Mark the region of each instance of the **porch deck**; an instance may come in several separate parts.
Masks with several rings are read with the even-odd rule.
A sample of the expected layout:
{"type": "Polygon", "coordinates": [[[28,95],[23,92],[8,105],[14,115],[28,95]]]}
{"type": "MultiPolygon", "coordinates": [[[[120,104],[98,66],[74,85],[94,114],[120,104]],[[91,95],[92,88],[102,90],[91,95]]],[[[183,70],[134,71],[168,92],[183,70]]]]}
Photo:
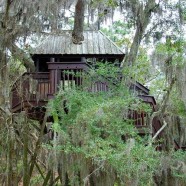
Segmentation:
{"type": "MultiPolygon", "coordinates": [[[[49,99],[53,98],[54,94],[53,93],[55,85],[50,80],[50,73],[48,72],[39,72],[35,73],[25,73],[14,85],[12,91],[12,112],[19,112],[22,110],[26,110],[29,118],[40,120],[44,115],[41,113],[43,108],[45,107],[49,99]]],[[[149,133],[148,128],[147,124],[146,126],[147,121],[147,117],[145,113],[143,112],[131,111],[129,118],[133,120],[135,125],[138,129],[138,130],[141,135],[146,135],[144,134],[149,133]]],[[[90,91],[94,92],[95,91],[107,91],[108,87],[106,83],[98,82],[97,83],[93,85],[90,87],[90,91]]],[[[139,97],[145,102],[151,105],[154,111],[155,107],[155,101],[153,97],[148,95],[140,95],[139,97]]],[[[155,124],[155,129],[159,128],[158,124],[155,124]]],[[[76,79],[76,81],[80,81],[80,79],[76,79]]],[[[67,77],[72,80],[72,77],[67,77]]]]}
{"type": "Polygon", "coordinates": [[[48,101],[48,95],[50,94],[51,86],[49,78],[49,73],[47,72],[39,72],[37,73],[25,73],[14,85],[12,91],[12,112],[19,112],[22,110],[24,110],[29,107],[45,106],[48,101]]]}

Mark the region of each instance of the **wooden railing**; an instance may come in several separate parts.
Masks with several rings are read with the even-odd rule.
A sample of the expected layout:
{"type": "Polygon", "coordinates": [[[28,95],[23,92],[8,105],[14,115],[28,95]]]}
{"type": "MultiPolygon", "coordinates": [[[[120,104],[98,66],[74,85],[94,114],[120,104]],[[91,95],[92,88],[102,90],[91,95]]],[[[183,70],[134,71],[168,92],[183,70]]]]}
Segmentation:
{"type": "MultiPolygon", "coordinates": [[[[47,72],[39,72],[37,73],[26,73],[15,83],[13,88],[12,91],[12,107],[13,109],[18,107],[18,105],[21,109],[23,107],[22,103],[35,103],[35,105],[39,104],[42,101],[48,101],[48,99],[53,97],[54,93],[51,91],[55,88],[53,88],[52,80],[50,80],[50,74],[47,72]]],[[[81,77],[77,76],[78,77],[75,76],[76,72],[82,72],[79,70],[75,70],[75,72],[70,74],[65,74],[61,72],[60,76],[61,78],[58,85],[56,86],[60,86],[62,89],[69,88],[70,88],[74,86],[74,84],[78,86],[81,85],[82,81],[81,77]]],[[[129,112],[129,119],[133,119],[134,123],[137,128],[147,127],[147,118],[146,113],[142,111],[133,110],[129,112]]],[[[109,89],[107,82],[103,82],[97,81],[93,83],[92,83],[88,89],[88,91],[93,92],[108,91],[109,89]]],[[[152,96],[144,95],[140,95],[142,96],[138,96],[145,102],[150,103],[154,112],[154,105],[156,104],[154,99],[152,96]]]]}
{"type": "Polygon", "coordinates": [[[41,100],[48,100],[47,95],[50,94],[50,90],[49,73],[45,73],[45,72],[43,73],[26,73],[18,80],[16,82],[13,87],[12,92],[12,108],[14,108],[19,105],[20,105],[24,102],[28,102],[28,103],[32,102],[36,102],[37,103],[41,100]]]}
{"type": "Polygon", "coordinates": [[[104,92],[107,92],[109,89],[109,87],[107,83],[106,82],[102,82],[98,81],[96,82],[91,84],[90,88],[89,89],[90,92],[102,92],[100,91],[104,92]]]}
{"type": "Polygon", "coordinates": [[[146,134],[148,129],[148,125],[147,122],[148,118],[146,117],[148,117],[146,113],[144,111],[134,110],[129,110],[128,113],[128,119],[132,121],[131,122],[135,125],[138,130],[139,133],[142,134],[146,134]]]}

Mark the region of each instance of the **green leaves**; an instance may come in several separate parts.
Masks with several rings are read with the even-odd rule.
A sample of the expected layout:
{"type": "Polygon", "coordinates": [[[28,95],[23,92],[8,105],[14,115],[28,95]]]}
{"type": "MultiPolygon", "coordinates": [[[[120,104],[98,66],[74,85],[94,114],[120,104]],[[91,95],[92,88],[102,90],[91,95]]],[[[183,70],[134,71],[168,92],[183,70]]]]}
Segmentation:
{"type": "Polygon", "coordinates": [[[65,156],[76,157],[72,165],[77,164],[79,171],[81,168],[81,164],[79,164],[79,159],[83,158],[83,161],[91,161],[98,170],[100,166],[102,171],[109,172],[108,167],[110,167],[114,172],[108,174],[116,174],[121,183],[127,183],[127,180],[132,180],[136,175],[140,186],[152,183],[152,176],[156,167],[158,164],[158,154],[153,147],[145,146],[145,140],[140,137],[137,130],[134,125],[134,120],[129,118],[130,110],[143,111],[147,113],[151,111],[150,107],[143,103],[136,97],[131,96],[127,87],[121,86],[114,86],[113,83],[118,77],[118,69],[115,65],[107,63],[98,63],[96,68],[92,68],[90,75],[86,74],[86,79],[93,79],[98,76],[97,81],[106,80],[108,84],[113,86],[106,92],[90,92],[82,88],[76,88],[68,89],[65,91],[60,90],[58,94],[51,105],[51,112],[54,118],[55,122],[53,126],[54,131],[58,133],[58,143],[54,148],[65,156]],[[68,109],[68,113],[65,113],[64,108],[64,100],[68,109]],[[55,116],[57,112],[58,117],[55,116]]]}

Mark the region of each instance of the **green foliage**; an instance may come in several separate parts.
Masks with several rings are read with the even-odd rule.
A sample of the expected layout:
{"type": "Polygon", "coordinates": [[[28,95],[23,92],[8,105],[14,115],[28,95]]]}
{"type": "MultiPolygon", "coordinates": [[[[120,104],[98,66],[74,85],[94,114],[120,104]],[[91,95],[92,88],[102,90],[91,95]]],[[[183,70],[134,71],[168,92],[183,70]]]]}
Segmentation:
{"type": "MultiPolygon", "coordinates": [[[[147,54],[148,48],[142,47],[140,47],[138,53],[137,60],[136,60],[134,65],[132,66],[128,66],[126,65],[123,69],[123,75],[127,77],[132,77],[133,79],[142,83],[146,83],[147,79],[149,79],[151,74],[150,71],[150,69],[151,67],[149,58],[147,54]]],[[[130,48],[131,44],[131,40],[129,39],[129,35],[131,31],[131,27],[130,23],[124,23],[120,21],[117,21],[113,23],[112,27],[102,29],[103,32],[107,35],[108,35],[111,40],[116,43],[119,47],[126,48],[130,48]]]]}
{"type": "Polygon", "coordinates": [[[177,161],[181,161],[186,162],[186,159],[185,152],[181,150],[179,150],[174,152],[173,151],[172,157],[173,155],[173,159],[177,161]]]}
{"type": "Polygon", "coordinates": [[[179,150],[172,153],[172,164],[173,176],[174,176],[180,179],[185,181],[186,183],[186,159],[185,152],[181,150],[179,150]]]}
{"type": "Polygon", "coordinates": [[[127,66],[123,68],[123,74],[124,76],[133,78],[134,80],[139,82],[143,84],[145,84],[151,76],[151,71],[149,70],[153,67],[151,67],[149,58],[147,54],[147,50],[144,48],[140,48],[139,51],[139,55],[138,53],[137,59],[134,64],[133,66],[127,66]]]}
{"type": "MultiPolygon", "coordinates": [[[[25,72],[26,72],[26,70],[23,64],[17,59],[15,58],[17,57],[13,58],[11,57],[8,64],[9,66],[10,75],[8,76],[10,76],[10,80],[14,81],[17,80],[18,77],[25,72]]],[[[11,83],[13,83],[12,81],[11,83]]]]}
{"type": "Polygon", "coordinates": [[[107,28],[102,28],[101,30],[114,42],[120,47],[122,47],[123,45],[127,46],[125,45],[129,46],[130,42],[127,38],[126,36],[130,33],[130,25],[127,23],[125,23],[121,21],[115,21],[112,26],[111,26],[107,28]]]}
{"type": "Polygon", "coordinates": [[[91,67],[91,68],[88,73],[89,73],[89,76],[86,77],[90,77],[93,81],[95,77],[96,79],[96,80],[102,80],[101,78],[106,78],[104,79],[108,78],[106,79],[110,78],[113,80],[114,78],[118,78],[119,69],[118,66],[120,64],[115,63],[111,64],[113,63],[104,62],[106,63],[101,62],[97,62],[96,65],[97,66],[91,67]],[[98,79],[96,78],[100,78],[100,79],[98,79]]]}
{"type": "Polygon", "coordinates": [[[105,0],[107,1],[101,0],[95,0],[90,2],[92,3],[90,4],[92,8],[95,8],[101,6],[99,5],[103,5],[107,7],[113,7],[113,8],[117,6],[118,4],[119,3],[115,0],[105,0]]]}
{"type": "Polygon", "coordinates": [[[185,106],[182,99],[181,99],[178,91],[175,90],[177,89],[174,89],[171,94],[170,99],[170,108],[169,108],[171,112],[175,115],[182,117],[186,117],[185,114],[185,106]]]}
{"type": "Polygon", "coordinates": [[[181,106],[181,103],[179,99],[180,97],[180,92],[183,82],[179,76],[181,76],[182,69],[184,69],[185,63],[185,57],[184,52],[185,42],[184,40],[177,37],[169,36],[167,36],[166,42],[164,42],[160,41],[156,46],[155,51],[156,56],[155,60],[156,60],[155,64],[154,69],[156,69],[156,73],[154,76],[153,80],[150,85],[151,94],[155,95],[155,96],[161,100],[162,96],[166,93],[167,88],[169,85],[169,80],[172,78],[177,78],[176,83],[177,87],[174,87],[171,97],[173,105],[175,106],[177,105],[179,110],[179,107],[177,104],[179,100],[181,106]],[[175,101],[175,105],[174,105],[174,101],[175,101]],[[178,89],[179,86],[179,91],[178,89]]]}
{"type": "Polygon", "coordinates": [[[152,185],[153,181],[152,179],[153,175],[157,168],[159,164],[158,162],[159,160],[159,153],[154,151],[153,147],[148,146],[144,147],[144,145],[140,143],[136,143],[134,147],[131,151],[130,154],[126,155],[126,151],[127,151],[129,147],[127,145],[126,147],[122,154],[117,154],[117,158],[114,158],[110,161],[113,161],[113,165],[121,176],[122,178],[122,174],[126,179],[136,178],[138,184],[136,185],[152,185]]]}
{"type": "MultiPolygon", "coordinates": [[[[143,110],[150,113],[149,107],[141,102],[138,98],[132,96],[127,88],[123,86],[112,86],[109,92],[91,92],[76,88],[65,91],[60,90],[59,93],[51,104],[51,112],[55,120],[54,129],[60,137],[60,141],[55,150],[58,150],[66,154],[75,154],[80,157],[84,156],[85,160],[90,160],[99,167],[103,164],[103,168],[102,171],[108,171],[107,166],[111,167],[117,175],[121,183],[123,183],[137,175],[139,185],[143,185],[152,183],[152,175],[158,163],[158,154],[151,146],[145,146],[145,141],[138,134],[138,132],[134,125],[133,120],[128,118],[129,113],[129,109],[134,110],[143,110]],[[55,119],[57,112],[59,120],[55,119]],[[68,108],[68,114],[64,111],[68,108]]],[[[118,76],[118,72],[113,65],[105,64],[107,65],[100,64],[88,75],[87,79],[91,79],[91,77],[102,77],[102,81],[110,78],[109,84],[113,84],[113,79],[118,76]]]]}
{"type": "Polygon", "coordinates": [[[43,179],[41,176],[42,175],[36,175],[32,177],[31,180],[30,185],[33,186],[40,185],[42,183],[43,179]]]}
{"type": "MultiPolygon", "coordinates": [[[[185,56],[182,54],[184,54],[185,42],[183,39],[177,38],[172,38],[168,36],[167,37],[166,43],[161,43],[157,44],[156,49],[157,53],[168,57],[171,56],[172,56],[172,60],[170,65],[179,66],[183,66],[185,62],[185,56]]],[[[166,63],[167,61],[164,62],[166,63]]],[[[165,65],[167,64],[163,64],[165,65]]]]}

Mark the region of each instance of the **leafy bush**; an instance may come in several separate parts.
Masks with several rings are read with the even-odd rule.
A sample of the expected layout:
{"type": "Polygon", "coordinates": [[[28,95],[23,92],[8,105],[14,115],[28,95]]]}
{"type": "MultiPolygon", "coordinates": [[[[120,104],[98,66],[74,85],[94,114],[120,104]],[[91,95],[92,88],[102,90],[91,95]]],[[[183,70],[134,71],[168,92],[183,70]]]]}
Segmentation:
{"type": "MultiPolygon", "coordinates": [[[[135,176],[140,185],[145,185],[152,182],[152,176],[155,169],[158,164],[158,154],[153,147],[146,146],[145,138],[141,138],[138,134],[138,132],[134,125],[134,121],[128,117],[130,110],[143,110],[147,112],[151,111],[147,105],[143,103],[136,97],[131,96],[129,90],[124,86],[113,86],[108,92],[94,92],[84,91],[83,89],[73,88],[66,91],[61,90],[54,100],[50,104],[51,112],[54,118],[54,123],[53,127],[54,131],[58,133],[58,143],[54,149],[71,157],[74,157],[74,153],[80,160],[83,156],[84,161],[91,160],[98,170],[101,167],[99,171],[109,172],[108,166],[113,169],[113,173],[111,172],[108,174],[117,174],[116,178],[117,182],[122,183],[128,182],[128,180],[132,180],[134,176],[135,176]]],[[[92,74],[99,72],[105,79],[104,73],[108,73],[109,71],[101,66],[101,70],[99,69],[92,74]]],[[[78,168],[80,170],[82,165],[80,163],[78,168]]],[[[67,163],[70,168],[69,162],[63,162],[63,163],[67,163]]]]}

